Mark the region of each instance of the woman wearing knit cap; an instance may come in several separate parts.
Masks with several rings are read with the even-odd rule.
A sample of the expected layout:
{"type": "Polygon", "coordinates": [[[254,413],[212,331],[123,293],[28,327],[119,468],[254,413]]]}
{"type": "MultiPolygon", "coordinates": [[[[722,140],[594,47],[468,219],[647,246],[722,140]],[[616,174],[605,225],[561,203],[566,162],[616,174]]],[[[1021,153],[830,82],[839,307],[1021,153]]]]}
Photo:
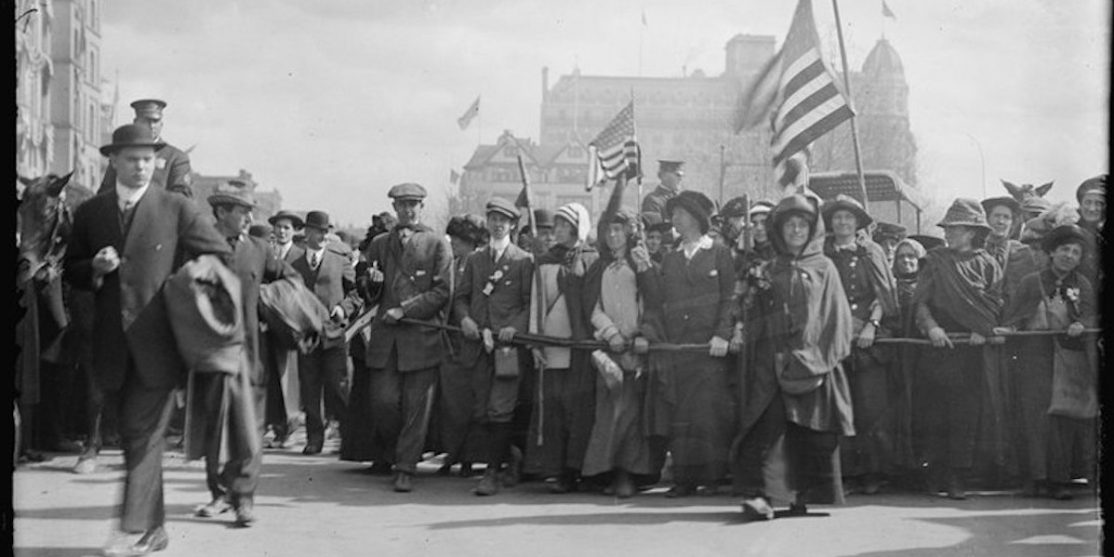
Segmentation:
{"type": "MultiPolygon", "coordinates": [[[[463,336],[457,332],[447,332],[445,338],[446,348],[441,367],[435,414],[430,426],[430,435],[435,438],[435,449],[447,454],[439,474],[448,474],[453,464],[460,463],[459,476],[472,477],[472,463],[484,460],[483,444],[479,436],[479,428],[470,427],[474,399],[470,384],[470,367],[461,359],[463,336]]],[[[450,277],[450,299],[456,295],[467,257],[488,243],[488,232],[483,217],[472,214],[451,217],[446,229],[453,255],[452,270],[450,277]]],[[[450,307],[448,323],[455,323],[460,320],[450,307]]]]}
{"type": "Polygon", "coordinates": [[[843,364],[849,379],[855,411],[855,428],[857,435],[846,444],[841,452],[844,476],[855,479],[856,490],[869,494],[876,494],[884,482],[893,458],[890,413],[890,395],[894,390],[893,379],[888,372],[890,351],[873,345],[876,336],[889,336],[889,330],[883,327],[883,320],[898,315],[893,279],[888,260],[881,247],[861,231],[874,221],[854,198],[841,194],[823,205],[822,214],[825,227],[833,233],[824,243],[824,253],[836,265],[844,293],[852,312],[853,335],[856,340],[850,358],[843,364]]]}
{"type": "Polygon", "coordinates": [[[656,354],[651,360],[655,394],[651,433],[667,438],[673,461],[674,486],[666,495],[674,497],[692,494],[700,487],[713,491],[726,472],[726,449],[732,437],[733,403],[729,388],[726,356],[732,334],[733,262],[730,248],[715,245],[708,235],[715,204],[701,192],[686,190],[671,198],[665,206],[681,242],[662,257],[658,302],[647,309],[644,331],[648,340],[675,343],[707,343],[711,346],[706,353],[680,352],[656,354]]]}
{"type": "Polygon", "coordinates": [[[620,210],[614,214],[604,214],[598,235],[606,249],[588,271],[582,303],[585,313],[590,316],[594,337],[608,343],[609,351],[592,354],[596,366],[613,364],[620,371],[609,382],[600,373],[596,378],[595,417],[582,472],[585,477],[612,472],[612,482],[608,492],[625,499],[635,494],[635,479],[653,476],[651,453],[643,419],[647,380],[643,356],[634,354],[633,345],[638,338],[648,282],[655,269],[645,248],[638,246],[635,215],[628,210],[620,210]]]}
{"type": "Polygon", "coordinates": [[[1071,499],[1067,487],[1073,476],[1073,455],[1082,455],[1082,467],[1090,485],[1096,480],[1094,427],[1098,412],[1097,395],[1097,361],[1094,342],[1080,337],[1082,330],[1096,323],[1095,293],[1091,283],[1077,271],[1087,245],[1084,231],[1076,225],[1064,225],[1053,230],[1043,239],[1042,248],[1050,254],[1051,263],[1048,268],[1025,277],[1015,297],[1006,308],[999,332],[1017,330],[1066,330],[1066,336],[1028,338],[1018,344],[1020,366],[1016,378],[1016,389],[1022,473],[1026,483],[1023,493],[1028,496],[1047,495],[1055,499],[1071,499]],[[1079,386],[1071,390],[1056,388],[1062,385],[1079,386]],[[1061,396],[1071,391],[1078,396],[1061,396]]]}
{"type": "MultiPolygon", "coordinates": [[[[890,348],[894,356],[890,362],[893,380],[893,388],[891,400],[893,464],[896,472],[916,473],[920,471],[923,449],[921,442],[923,438],[922,432],[912,429],[922,421],[914,416],[913,393],[919,392],[916,382],[916,367],[922,347],[915,345],[905,344],[890,348]]],[[[898,242],[894,249],[893,274],[895,281],[895,296],[898,306],[898,313],[884,320],[883,325],[887,327],[898,337],[908,338],[916,335],[913,298],[927,250],[917,238],[907,237],[898,242]]]]}
{"type": "MultiPolygon", "coordinates": [[[[537,372],[537,391],[525,451],[525,471],[547,479],[552,493],[576,491],[594,415],[595,374],[587,351],[553,346],[532,349],[537,372]]],[[[571,203],[557,208],[553,221],[554,243],[550,249],[536,257],[530,308],[529,333],[576,340],[591,340],[589,316],[583,312],[581,301],[586,271],[598,258],[597,250],[587,243],[591,225],[588,210],[578,203],[571,203]]]]}
{"type": "Polygon", "coordinates": [[[917,372],[922,388],[916,400],[926,405],[925,416],[926,449],[930,476],[930,490],[936,493],[938,480],[946,480],[948,498],[966,499],[965,479],[973,467],[980,413],[984,400],[990,411],[1001,417],[1002,402],[998,394],[997,369],[987,364],[984,352],[986,339],[992,335],[1001,307],[1001,269],[993,257],[982,248],[990,229],[982,208],[976,200],[960,198],[953,203],[938,226],[944,229],[947,247],[928,251],[914,298],[917,329],[930,340],[932,348],[922,352],[917,372]],[[954,344],[948,333],[970,334],[969,344],[954,344]]]}
{"type": "Polygon", "coordinates": [[[796,493],[788,514],[805,515],[809,504],[843,504],[843,493],[839,463],[840,436],[854,435],[851,396],[842,364],[852,351],[852,313],[840,286],[839,274],[833,262],[823,255],[824,227],[815,199],[798,194],[783,198],[773,210],[767,222],[768,233],[777,255],[762,271],[756,306],[761,316],[751,321],[757,329],[754,364],[744,368],[740,384],[739,434],[731,447],[736,490],[744,496],[743,511],[746,520],[774,519],[768,480],[783,484],[796,493]],[[782,455],[785,461],[778,466],[774,455],[782,455]]]}

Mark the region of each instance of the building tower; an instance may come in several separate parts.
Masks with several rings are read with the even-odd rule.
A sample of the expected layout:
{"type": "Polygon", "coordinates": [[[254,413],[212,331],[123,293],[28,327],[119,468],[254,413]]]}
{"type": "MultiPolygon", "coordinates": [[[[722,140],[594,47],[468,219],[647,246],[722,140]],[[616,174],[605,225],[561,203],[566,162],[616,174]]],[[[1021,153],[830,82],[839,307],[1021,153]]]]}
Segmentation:
{"type": "Polygon", "coordinates": [[[50,94],[50,115],[54,129],[54,144],[51,171],[59,175],[74,171],[71,182],[96,191],[106,164],[98,149],[105,137],[104,120],[102,116],[101,38],[100,33],[102,0],[55,0],[53,4],[52,58],[54,71],[50,94]]]}

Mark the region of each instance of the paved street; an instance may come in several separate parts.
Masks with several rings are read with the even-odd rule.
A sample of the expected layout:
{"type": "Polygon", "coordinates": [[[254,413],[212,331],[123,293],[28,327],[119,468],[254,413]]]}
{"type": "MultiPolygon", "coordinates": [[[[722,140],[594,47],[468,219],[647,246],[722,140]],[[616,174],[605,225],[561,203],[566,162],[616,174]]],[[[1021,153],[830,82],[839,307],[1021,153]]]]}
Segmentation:
{"type": "MultiPolygon", "coordinates": [[[[921,556],[1099,556],[1100,523],[1096,500],[1084,487],[1071,502],[1023,499],[1004,493],[981,493],[964,502],[911,494],[850,497],[848,506],[809,508],[816,516],[778,519],[767,523],[741,523],[736,498],[725,496],[666,499],[660,489],[623,501],[597,494],[549,495],[542,483],[522,484],[490,499],[469,494],[476,480],[433,476],[436,463],[424,463],[412,494],[392,493],[388,478],[364,474],[365,465],[339,462],[334,455],[303,457],[298,444],[282,451],[268,451],[256,505],[259,521],[252,529],[231,529],[231,514],[215,519],[193,518],[192,508],[208,500],[201,464],[184,462],[178,452],[165,457],[169,548],[159,556],[235,556],[432,555],[448,557],[480,555],[529,555],[533,557],[576,555],[665,555],[692,557],[703,555],[921,556]]],[[[108,537],[119,496],[122,462],[119,451],[108,451],[103,472],[80,477],[69,472],[77,456],[63,454],[43,463],[24,465],[14,474],[15,544],[17,556],[75,557],[95,554],[108,537]]]]}

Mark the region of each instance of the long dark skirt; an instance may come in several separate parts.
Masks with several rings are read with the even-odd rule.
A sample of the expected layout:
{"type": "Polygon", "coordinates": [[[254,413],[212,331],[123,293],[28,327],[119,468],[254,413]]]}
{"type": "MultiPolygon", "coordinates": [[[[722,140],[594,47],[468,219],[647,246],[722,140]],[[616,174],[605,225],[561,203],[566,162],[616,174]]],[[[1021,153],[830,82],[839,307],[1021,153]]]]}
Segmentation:
{"type": "Polygon", "coordinates": [[[849,477],[871,474],[881,474],[891,472],[893,461],[893,429],[894,409],[891,402],[899,397],[889,367],[881,357],[885,352],[877,348],[864,350],[856,347],[843,364],[849,384],[854,412],[854,426],[856,435],[846,440],[841,451],[843,473],[849,477]]]}
{"type": "Polygon", "coordinates": [[[480,434],[482,428],[472,427],[473,421],[474,394],[471,385],[471,366],[464,365],[452,358],[446,357],[441,366],[435,414],[431,421],[430,432],[432,438],[429,446],[435,451],[447,453],[446,462],[451,463],[459,462],[466,463],[478,462],[484,459],[485,446],[480,434]]]}
{"type": "Polygon", "coordinates": [[[969,471],[973,465],[985,379],[982,348],[959,345],[954,348],[930,348],[922,351],[918,374],[918,383],[922,390],[915,398],[915,405],[921,406],[919,413],[924,419],[923,429],[925,436],[925,456],[931,468],[937,471],[956,470],[969,471]]]}
{"type": "Polygon", "coordinates": [[[725,363],[722,359],[707,359],[684,365],[684,360],[678,358],[665,373],[670,375],[662,392],[663,398],[659,403],[669,407],[663,414],[669,418],[669,449],[672,455],[674,481],[678,484],[699,485],[713,485],[726,476],[728,456],[734,430],[734,412],[725,363]]]}
{"type": "Polygon", "coordinates": [[[536,395],[525,453],[525,472],[543,477],[556,477],[566,470],[581,470],[594,424],[596,373],[589,360],[573,356],[573,366],[566,369],[539,369],[536,395]]]}
{"type": "Polygon", "coordinates": [[[346,417],[341,422],[341,436],[340,459],[346,461],[362,462],[382,459],[381,452],[375,442],[375,432],[373,415],[370,372],[363,359],[353,358],[352,387],[350,391],[346,417]]]}
{"type": "Polygon", "coordinates": [[[650,446],[643,421],[643,412],[647,381],[647,377],[637,377],[635,371],[624,371],[624,382],[614,390],[609,390],[601,377],[596,376],[595,418],[582,470],[584,476],[598,475],[618,468],[633,474],[648,475],[659,471],[652,469],[650,446]]]}

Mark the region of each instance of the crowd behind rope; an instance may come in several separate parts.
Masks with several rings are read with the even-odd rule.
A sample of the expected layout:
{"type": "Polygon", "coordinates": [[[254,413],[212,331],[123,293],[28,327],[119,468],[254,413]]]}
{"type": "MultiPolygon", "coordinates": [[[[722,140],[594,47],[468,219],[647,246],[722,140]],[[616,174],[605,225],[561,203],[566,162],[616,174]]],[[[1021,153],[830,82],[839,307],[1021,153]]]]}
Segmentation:
{"type": "MultiPolygon", "coordinates": [[[[78,210],[64,277],[74,288],[95,291],[99,323],[115,314],[114,359],[93,359],[119,368],[120,432],[129,466],[121,531],[146,533],[140,544],[162,543],[161,476],[152,459],[173,412],[170,394],[178,376],[155,376],[159,362],[145,360],[133,320],[158,319],[134,298],[151,295],[183,261],[172,254],[211,254],[241,279],[245,315],[254,315],[261,287],[293,281],[316,297],[327,312],[320,343],[296,351],[278,341],[258,319],[247,319],[248,365],[237,375],[194,369],[187,407],[198,445],[189,454],[204,458],[212,500],[196,511],[207,518],[234,509],[240,525],[249,525],[263,447],[282,450],[296,425],[291,412],[303,412],[307,455],[321,453],[328,436],[340,436],[340,459],[370,464],[369,473],[389,475],[394,491],[410,492],[422,458],[442,455],[440,474],[470,477],[484,468],[473,493],[490,497],[526,478],[545,482],[550,492],[597,491],[625,499],[660,484],[669,498],[728,492],[740,497],[748,519],[773,519],[775,503],[785,498],[791,514],[804,514],[812,504],[840,504],[847,495],[922,489],[954,499],[966,499],[968,486],[1020,489],[1026,495],[1070,499],[1074,479],[1096,487],[1097,376],[1101,345],[1089,336],[1098,322],[1106,175],[1086,180],[1076,189],[1077,208],[1012,198],[955,199],[938,225],[944,236],[907,235],[900,226],[876,222],[857,200],[842,195],[824,202],[804,189],[778,200],[717,204],[700,192],[681,189],[682,164],[663,160],[660,186],[645,197],[641,213],[621,206],[616,195],[597,220],[579,203],[533,212],[533,233],[521,209],[501,197],[487,201],[484,215],[454,215],[444,231],[424,224],[425,188],[413,183],[396,184],[388,193],[394,213],[379,214],[355,250],[335,236],[325,211],[282,212],[252,227],[254,200],[247,184],[233,180],[208,197],[216,225],[142,171],[163,143],[135,125],[119,128],[104,151],[118,172],[117,182],[78,210]],[[136,252],[131,227],[151,227],[151,242],[168,242],[169,255],[136,252]],[[368,310],[375,316],[349,340],[346,329],[368,310]],[[152,218],[156,210],[177,220],[173,230],[152,218]],[[1017,331],[1056,332],[1014,342],[1017,331]],[[147,293],[120,296],[142,278],[147,293]],[[879,342],[894,337],[927,340],[921,343],[879,342]],[[158,491],[138,502],[134,492],[158,491]]],[[[186,265],[198,273],[204,257],[186,265]]]]}

